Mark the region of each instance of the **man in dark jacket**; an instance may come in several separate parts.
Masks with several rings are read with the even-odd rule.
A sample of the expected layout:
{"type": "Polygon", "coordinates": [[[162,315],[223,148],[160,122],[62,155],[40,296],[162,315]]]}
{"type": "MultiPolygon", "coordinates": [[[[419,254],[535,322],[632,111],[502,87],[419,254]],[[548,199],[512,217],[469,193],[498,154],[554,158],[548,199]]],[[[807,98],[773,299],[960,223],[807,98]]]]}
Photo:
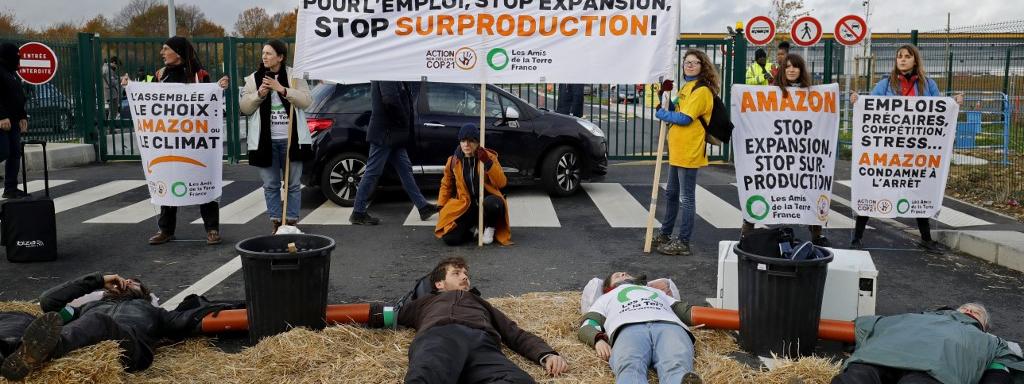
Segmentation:
{"type": "Polygon", "coordinates": [[[556,376],[569,370],[565,360],[540,338],[519,328],[515,322],[478,295],[471,292],[467,266],[463,258],[453,257],[441,261],[429,275],[436,291],[402,306],[398,312],[398,325],[417,329],[417,334],[409,350],[409,366],[405,379],[405,383],[424,383],[441,384],[461,382],[487,382],[534,383],[533,379],[501,353],[501,343],[525,357],[544,366],[548,374],[556,376]]]}
{"type": "Polygon", "coordinates": [[[40,298],[40,305],[45,314],[33,320],[25,327],[26,314],[16,315],[5,314],[18,322],[0,328],[0,341],[10,349],[16,344],[20,331],[20,345],[6,356],[0,369],[0,375],[9,380],[21,380],[47,360],[64,356],[75,350],[107,340],[117,341],[124,351],[119,360],[129,372],[147,369],[152,364],[154,348],[162,338],[173,338],[185,336],[197,328],[203,316],[212,311],[210,306],[168,311],[154,305],[149,290],[137,280],[118,276],[93,273],[48,290],[40,298]],[[99,290],[103,291],[102,299],[86,303],[77,308],[69,305],[73,300],[99,290]]]}
{"type": "Polygon", "coordinates": [[[896,383],[905,384],[922,383],[1008,384],[1024,382],[1024,358],[1004,340],[990,334],[990,317],[984,306],[976,303],[967,303],[954,310],[942,310],[931,312],[885,316],[866,316],[855,319],[856,350],[845,363],[844,370],[832,380],[832,384],[881,384],[896,383]]]}
{"type": "Polygon", "coordinates": [[[21,135],[27,132],[28,126],[28,117],[25,107],[27,100],[19,78],[17,72],[20,60],[18,47],[11,43],[3,43],[0,47],[0,161],[6,161],[3,198],[20,198],[28,196],[27,192],[17,189],[18,175],[21,156],[21,135]]]}
{"type": "Polygon", "coordinates": [[[437,206],[428,202],[424,197],[414,179],[411,162],[406,147],[411,144],[414,133],[413,129],[415,118],[413,96],[404,82],[382,81],[371,82],[372,110],[366,138],[370,145],[367,163],[362,177],[358,185],[352,213],[349,220],[354,225],[376,225],[380,222],[379,218],[372,217],[366,212],[369,199],[385,166],[390,163],[398,175],[404,189],[419,211],[421,220],[425,221],[438,212],[437,206]]]}

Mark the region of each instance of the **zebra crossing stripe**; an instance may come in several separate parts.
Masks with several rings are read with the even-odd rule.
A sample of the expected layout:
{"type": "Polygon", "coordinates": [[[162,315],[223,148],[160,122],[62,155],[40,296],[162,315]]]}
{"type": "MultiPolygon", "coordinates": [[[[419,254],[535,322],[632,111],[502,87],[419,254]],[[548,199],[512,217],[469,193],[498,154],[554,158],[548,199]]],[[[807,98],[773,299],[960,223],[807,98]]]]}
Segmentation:
{"type": "Polygon", "coordinates": [[[508,209],[510,224],[513,228],[536,227],[562,227],[556,213],[552,202],[549,196],[543,191],[518,191],[514,195],[507,196],[508,209]]]}
{"type": "Polygon", "coordinates": [[[348,220],[353,210],[351,207],[341,207],[329,200],[327,200],[314,210],[305,216],[298,224],[301,225],[351,225],[348,220]]]}
{"type": "Polygon", "coordinates": [[[55,213],[59,213],[107,198],[127,191],[136,188],[144,186],[146,184],[145,180],[116,180],[64,196],[54,199],[55,213]]]}
{"type": "MultiPolygon", "coordinates": [[[[44,180],[34,180],[29,182],[28,181],[27,193],[31,193],[40,192],[44,190],[44,180]]],[[[51,189],[61,185],[67,184],[73,182],[73,180],[50,180],[49,185],[51,189]]],[[[20,182],[17,187],[21,188],[23,186],[20,182]]],[[[5,201],[5,198],[0,198],[0,201],[5,201]]]]}
{"type": "MultiPolygon", "coordinates": [[[[938,216],[934,219],[951,227],[964,227],[988,225],[992,225],[993,223],[987,221],[965,213],[945,206],[940,209],[938,216]]],[[[845,186],[850,187],[852,183],[850,180],[835,181],[845,186]]]]}
{"type": "MultiPolygon", "coordinates": [[[[432,216],[426,221],[421,221],[418,209],[414,206],[413,206],[403,224],[405,226],[424,226],[435,227],[439,216],[439,213],[432,216]]],[[[429,203],[436,204],[436,200],[429,200],[429,203]]]]}
{"type": "MultiPolygon", "coordinates": [[[[646,228],[648,212],[620,183],[585,183],[581,185],[612,228],[646,228]]],[[[660,227],[660,222],[654,224],[660,227]]]]}
{"type": "MultiPolygon", "coordinates": [[[[133,204],[85,221],[84,223],[126,224],[133,224],[142,222],[159,214],[159,207],[151,203],[150,199],[146,199],[133,204]]],[[[234,181],[226,180],[222,182],[222,186],[227,186],[234,181]]]]}

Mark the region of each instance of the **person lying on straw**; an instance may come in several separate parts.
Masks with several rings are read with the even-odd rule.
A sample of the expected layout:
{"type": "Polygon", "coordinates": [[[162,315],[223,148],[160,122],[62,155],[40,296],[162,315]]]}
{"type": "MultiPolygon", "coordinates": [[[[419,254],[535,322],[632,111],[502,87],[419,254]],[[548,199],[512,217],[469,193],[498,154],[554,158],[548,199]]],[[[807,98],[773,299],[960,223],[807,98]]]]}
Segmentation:
{"type": "Polygon", "coordinates": [[[441,261],[429,275],[435,291],[401,306],[397,315],[399,325],[416,329],[417,333],[409,349],[409,364],[404,383],[446,384],[460,382],[484,382],[535,383],[531,377],[507,358],[501,351],[501,343],[525,357],[545,367],[548,374],[557,376],[568,371],[567,361],[541,338],[520,328],[502,312],[471,291],[467,265],[464,259],[456,256],[441,261]]]}
{"type": "Polygon", "coordinates": [[[699,384],[702,380],[693,370],[695,338],[681,319],[689,319],[689,305],[668,295],[664,284],[658,284],[658,288],[647,286],[645,282],[625,272],[613,272],[603,282],[603,293],[591,306],[588,312],[584,314],[577,334],[580,341],[594,347],[600,357],[609,361],[618,383],[647,383],[648,369],[653,366],[661,383],[699,384]]]}
{"type": "Polygon", "coordinates": [[[856,337],[856,350],[846,362],[843,371],[832,379],[832,384],[915,383],[1011,384],[1024,382],[1024,360],[1019,347],[991,334],[989,313],[981,304],[967,303],[954,310],[950,308],[930,312],[884,316],[862,316],[855,319],[856,337]]]}
{"type": "Polygon", "coordinates": [[[155,345],[163,338],[177,338],[197,330],[203,316],[217,309],[217,305],[191,305],[199,301],[191,297],[174,311],[168,311],[156,306],[155,296],[138,279],[126,279],[116,275],[93,273],[65,283],[47,291],[40,296],[40,305],[44,314],[38,318],[23,312],[0,312],[0,350],[4,355],[0,375],[9,380],[21,380],[49,360],[62,357],[76,350],[107,340],[117,341],[124,352],[120,357],[121,364],[129,371],[144,370],[152,364],[155,345]],[[89,298],[94,291],[102,291],[102,297],[89,298]]]}

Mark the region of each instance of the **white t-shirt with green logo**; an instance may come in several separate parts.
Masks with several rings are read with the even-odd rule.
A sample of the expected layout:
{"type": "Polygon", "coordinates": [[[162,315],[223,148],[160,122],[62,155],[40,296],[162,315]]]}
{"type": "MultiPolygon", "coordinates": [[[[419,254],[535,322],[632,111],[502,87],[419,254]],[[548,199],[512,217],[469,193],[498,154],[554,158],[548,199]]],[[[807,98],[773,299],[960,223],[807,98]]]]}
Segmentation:
{"type": "Polygon", "coordinates": [[[668,322],[680,325],[684,329],[689,330],[673,311],[671,307],[677,300],[654,288],[629,284],[622,284],[597,299],[592,306],[589,311],[599,313],[605,317],[604,329],[606,334],[613,340],[617,330],[624,325],[656,321],[668,322]]]}
{"type": "Polygon", "coordinates": [[[287,139],[288,131],[288,114],[277,92],[271,91],[271,112],[270,114],[271,140],[283,140],[287,139]]]}

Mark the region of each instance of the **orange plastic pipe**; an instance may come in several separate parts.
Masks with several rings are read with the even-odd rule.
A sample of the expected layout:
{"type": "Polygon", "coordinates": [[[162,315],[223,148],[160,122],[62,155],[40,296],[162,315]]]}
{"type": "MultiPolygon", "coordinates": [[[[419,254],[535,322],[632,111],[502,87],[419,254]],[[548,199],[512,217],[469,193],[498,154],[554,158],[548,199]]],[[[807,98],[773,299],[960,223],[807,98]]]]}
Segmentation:
{"type": "MultiPolygon", "coordinates": [[[[691,324],[704,324],[705,327],[717,329],[739,330],[740,326],[739,311],[696,306],[691,307],[691,324]]],[[[818,337],[821,339],[853,343],[855,342],[855,330],[853,322],[837,320],[821,319],[819,323],[818,337]]]]}
{"type": "MultiPolygon", "coordinates": [[[[208,314],[202,321],[201,329],[203,333],[217,333],[231,331],[248,331],[247,310],[243,309],[236,310],[223,310],[216,314],[208,314]]],[[[352,304],[328,305],[325,318],[329,324],[335,324],[358,323],[364,324],[369,322],[370,312],[370,304],[366,303],[352,304]]]]}

